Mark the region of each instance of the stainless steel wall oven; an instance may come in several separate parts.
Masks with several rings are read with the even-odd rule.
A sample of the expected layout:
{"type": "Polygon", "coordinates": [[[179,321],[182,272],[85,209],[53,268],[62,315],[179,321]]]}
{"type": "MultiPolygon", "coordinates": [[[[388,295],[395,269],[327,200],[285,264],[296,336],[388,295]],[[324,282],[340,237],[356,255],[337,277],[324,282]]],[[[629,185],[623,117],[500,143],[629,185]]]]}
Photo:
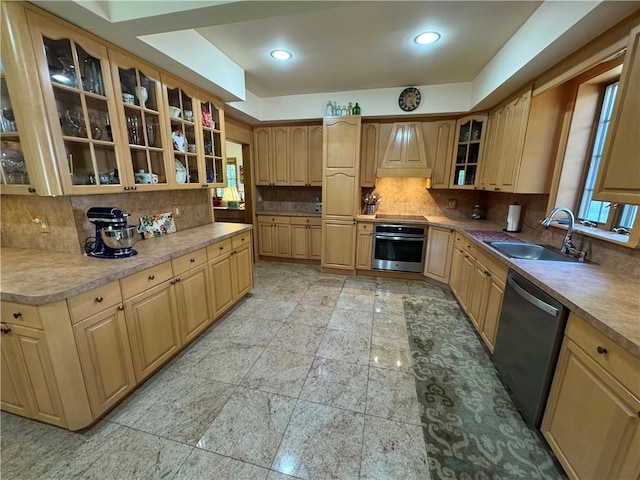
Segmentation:
{"type": "Polygon", "coordinates": [[[392,224],[380,224],[374,226],[374,238],[372,256],[372,269],[377,270],[412,272],[423,272],[425,251],[427,235],[427,226],[392,224]]]}

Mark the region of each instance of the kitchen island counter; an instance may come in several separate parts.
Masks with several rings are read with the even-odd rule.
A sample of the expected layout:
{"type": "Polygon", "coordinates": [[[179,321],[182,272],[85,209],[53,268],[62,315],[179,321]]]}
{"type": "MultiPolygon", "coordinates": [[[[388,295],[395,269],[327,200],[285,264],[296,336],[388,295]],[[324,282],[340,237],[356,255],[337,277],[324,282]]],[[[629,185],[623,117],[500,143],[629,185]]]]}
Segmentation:
{"type": "Polygon", "coordinates": [[[90,257],[81,254],[59,253],[37,250],[10,248],[2,248],[0,252],[2,259],[0,285],[0,300],[24,304],[39,305],[50,303],[72,297],[115,280],[119,279],[233,236],[253,229],[253,225],[230,223],[212,223],[160,237],[138,241],[133,247],[139,253],[131,257],[119,259],[106,259],[90,257]]]}

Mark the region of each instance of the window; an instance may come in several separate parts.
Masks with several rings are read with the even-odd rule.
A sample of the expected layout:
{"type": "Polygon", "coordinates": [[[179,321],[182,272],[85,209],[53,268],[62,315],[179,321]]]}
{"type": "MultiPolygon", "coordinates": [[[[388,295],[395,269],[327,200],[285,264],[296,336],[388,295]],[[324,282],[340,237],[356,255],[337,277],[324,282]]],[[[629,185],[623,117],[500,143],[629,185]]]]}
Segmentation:
{"type": "Polygon", "coordinates": [[[614,102],[618,88],[617,81],[606,86],[603,97],[598,120],[595,126],[596,130],[590,155],[590,159],[577,215],[579,220],[591,222],[606,230],[612,230],[617,233],[628,234],[633,225],[637,211],[637,206],[615,204],[605,201],[593,200],[593,193],[603,151],[607,131],[610,123],[614,102]]]}
{"type": "MultiPolygon", "coordinates": [[[[227,182],[227,187],[238,187],[236,161],[228,158],[226,166],[227,182]]],[[[224,188],[216,188],[216,196],[221,198],[224,193],[224,188]]]]}

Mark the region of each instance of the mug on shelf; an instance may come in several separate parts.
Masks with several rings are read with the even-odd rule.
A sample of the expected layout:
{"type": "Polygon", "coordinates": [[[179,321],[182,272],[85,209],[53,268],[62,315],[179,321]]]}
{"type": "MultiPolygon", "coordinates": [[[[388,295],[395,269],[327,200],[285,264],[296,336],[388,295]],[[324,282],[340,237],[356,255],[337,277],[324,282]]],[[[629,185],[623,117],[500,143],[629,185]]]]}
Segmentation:
{"type": "Polygon", "coordinates": [[[193,121],[193,111],[189,110],[185,110],[184,113],[184,119],[187,121],[193,121]]]}
{"type": "Polygon", "coordinates": [[[123,102],[129,104],[133,104],[135,103],[135,99],[134,95],[127,93],[123,93],[122,96],[123,102]]]}

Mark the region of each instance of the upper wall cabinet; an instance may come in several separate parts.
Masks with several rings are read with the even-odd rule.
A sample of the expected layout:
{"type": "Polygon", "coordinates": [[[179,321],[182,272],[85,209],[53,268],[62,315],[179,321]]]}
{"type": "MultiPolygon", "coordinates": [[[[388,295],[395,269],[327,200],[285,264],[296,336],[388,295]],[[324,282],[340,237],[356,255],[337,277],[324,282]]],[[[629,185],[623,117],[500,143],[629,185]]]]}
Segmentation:
{"type": "Polygon", "coordinates": [[[143,64],[135,58],[110,50],[109,55],[111,63],[114,87],[119,105],[117,126],[119,126],[121,137],[129,147],[124,149],[125,163],[131,166],[120,173],[129,177],[125,183],[129,185],[136,185],[140,190],[166,188],[171,182],[171,166],[163,145],[167,143],[163,119],[164,114],[162,98],[162,86],[160,80],[160,73],[151,66],[143,64]]]}
{"type": "Polygon", "coordinates": [[[636,26],[630,33],[617,95],[606,140],[595,187],[593,199],[632,204],[640,204],[640,169],[639,165],[640,145],[640,26],[636,26]]]}
{"type": "Polygon", "coordinates": [[[289,154],[289,127],[282,126],[280,127],[270,127],[256,128],[254,132],[255,140],[256,185],[284,186],[289,185],[290,179],[289,154]]]}
{"type": "Polygon", "coordinates": [[[111,128],[111,124],[117,117],[117,107],[109,70],[108,56],[106,47],[49,19],[29,11],[27,12],[45,108],[47,113],[64,193],[121,192],[127,181],[127,177],[119,178],[123,168],[123,153],[116,147],[123,144],[119,129],[111,128]]]}
{"type": "MultiPolygon", "coordinates": [[[[199,107],[195,113],[199,126],[198,130],[199,134],[198,139],[203,160],[205,178],[202,187],[225,187],[227,182],[226,175],[226,166],[225,127],[224,112],[222,102],[201,92],[198,92],[199,107]]],[[[178,177],[178,172],[176,169],[176,180],[178,177]]]]}
{"type": "Polygon", "coordinates": [[[422,129],[426,150],[427,163],[431,168],[431,188],[437,189],[442,188],[448,189],[451,175],[451,169],[452,155],[454,143],[454,135],[456,128],[456,124],[455,120],[443,120],[445,121],[422,122],[422,129]]]}
{"type": "Polygon", "coordinates": [[[549,193],[556,155],[557,144],[563,116],[564,97],[562,88],[553,88],[533,97],[531,88],[489,114],[488,133],[485,142],[480,178],[476,182],[476,187],[484,190],[519,193],[549,193]]]}
{"type": "Polygon", "coordinates": [[[421,125],[418,121],[409,123],[394,123],[391,131],[381,163],[378,167],[376,175],[380,177],[430,177],[431,171],[427,164],[424,141],[422,135],[421,125]]]}
{"type": "Polygon", "coordinates": [[[475,115],[462,118],[457,121],[451,173],[450,188],[473,189],[479,170],[482,157],[482,146],[486,128],[487,119],[487,115],[475,115]]]}
{"type": "Polygon", "coordinates": [[[374,187],[376,179],[379,148],[378,149],[379,133],[379,124],[374,123],[370,124],[362,124],[361,133],[361,153],[360,184],[361,187],[374,187]]]}

